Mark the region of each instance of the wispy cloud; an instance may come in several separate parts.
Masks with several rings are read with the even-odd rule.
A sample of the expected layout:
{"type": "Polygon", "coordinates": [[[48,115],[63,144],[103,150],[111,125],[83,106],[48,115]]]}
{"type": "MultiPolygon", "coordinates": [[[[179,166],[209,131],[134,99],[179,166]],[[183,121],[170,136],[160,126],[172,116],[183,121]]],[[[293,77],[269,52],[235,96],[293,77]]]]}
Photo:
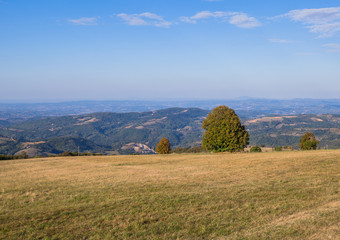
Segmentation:
{"type": "Polygon", "coordinates": [[[229,23],[237,26],[241,28],[252,28],[257,27],[261,25],[259,21],[255,18],[254,17],[250,17],[246,14],[242,13],[235,13],[235,15],[231,16],[229,22],[229,23]]]}
{"type": "Polygon", "coordinates": [[[156,14],[148,12],[143,12],[145,13],[135,14],[129,14],[123,13],[115,15],[125,21],[128,25],[135,26],[148,26],[165,27],[169,27],[173,24],[171,22],[164,20],[164,18],[156,14]]]}
{"type": "Polygon", "coordinates": [[[325,44],[322,46],[328,48],[327,52],[330,52],[335,53],[336,51],[336,53],[340,52],[340,44],[334,43],[328,43],[330,44],[325,44]]]}
{"type": "Polygon", "coordinates": [[[0,0],[0,4],[8,4],[8,2],[0,0]]]}
{"type": "Polygon", "coordinates": [[[268,42],[277,43],[286,44],[287,43],[291,43],[292,41],[284,39],[271,38],[267,40],[270,41],[268,42]]]}
{"type": "Polygon", "coordinates": [[[196,24],[198,20],[213,18],[225,18],[229,16],[230,16],[231,13],[227,12],[222,12],[218,11],[214,12],[206,11],[201,11],[190,17],[184,17],[186,16],[180,17],[180,20],[184,22],[196,24]]]}
{"type": "Polygon", "coordinates": [[[331,37],[340,32],[340,7],[334,7],[330,8],[308,9],[292,10],[285,14],[275,17],[280,18],[284,17],[296,22],[300,22],[305,25],[313,33],[317,33],[320,38],[327,37],[331,37]]]}
{"type": "Polygon", "coordinates": [[[201,11],[190,17],[184,17],[186,16],[180,17],[180,21],[184,22],[196,24],[199,20],[209,19],[213,18],[222,20],[241,28],[252,28],[260,26],[261,24],[256,18],[248,16],[247,14],[239,12],[228,12],[218,11],[214,12],[208,11],[201,11]]]}
{"type": "Polygon", "coordinates": [[[98,23],[98,21],[99,17],[89,17],[91,18],[85,17],[81,17],[83,18],[73,19],[69,19],[68,22],[73,24],[76,25],[81,25],[86,26],[97,25],[98,23]]]}

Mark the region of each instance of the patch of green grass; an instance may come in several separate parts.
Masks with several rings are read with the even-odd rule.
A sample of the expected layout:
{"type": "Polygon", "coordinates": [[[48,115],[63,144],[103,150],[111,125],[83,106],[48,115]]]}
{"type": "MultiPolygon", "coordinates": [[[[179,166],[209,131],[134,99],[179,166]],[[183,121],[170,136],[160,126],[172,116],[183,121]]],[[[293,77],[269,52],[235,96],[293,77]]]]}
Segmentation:
{"type": "Polygon", "coordinates": [[[39,159],[35,159],[0,162],[0,239],[7,239],[213,239],[324,239],[339,236],[340,208],[340,151],[314,151],[310,152],[294,152],[243,154],[231,154],[148,156],[103,156],[39,159]]]}

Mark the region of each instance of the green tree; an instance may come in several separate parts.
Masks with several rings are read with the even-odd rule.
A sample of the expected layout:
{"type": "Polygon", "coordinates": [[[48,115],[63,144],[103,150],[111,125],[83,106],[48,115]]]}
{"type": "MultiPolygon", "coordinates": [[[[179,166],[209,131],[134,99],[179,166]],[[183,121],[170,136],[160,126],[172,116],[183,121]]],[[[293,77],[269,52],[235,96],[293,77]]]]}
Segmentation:
{"type": "Polygon", "coordinates": [[[259,146],[255,145],[256,146],[251,147],[250,152],[262,152],[262,150],[259,146]]]}
{"type": "Polygon", "coordinates": [[[307,132],[301,137],[299,146],[301,150],[316,150],[317,146],[319,143],[320,142],[316,140],[316,138],[313,133],[309,132],[307,132]]]}
{"type": "Polygon", "coordinates": [[[160,154],[169,154],[171,150],[171,146],[169,140],[166,138],[162,138],[158,144],[157,144],[156,148],[156,152],[160,154]]]}
{"type": "Polygon", "coordinates": [[[280,146],[276,146],[275,148],[274,146],[274,151],[282,151],[282,147],[280,146]]]}
{"type": "Polygon", "coordinates": [[[226,106],[220,106],[215,108],[212,112],[208,114],[207,118],[203,121],[202,128],[205,130],[202,141],[202,146],[206,149],[210,151],[219,152],[230,152],[243,151],[248,144],[249,138],[249,133],[245,129],[236,113],[231,109],[226,106]]]}

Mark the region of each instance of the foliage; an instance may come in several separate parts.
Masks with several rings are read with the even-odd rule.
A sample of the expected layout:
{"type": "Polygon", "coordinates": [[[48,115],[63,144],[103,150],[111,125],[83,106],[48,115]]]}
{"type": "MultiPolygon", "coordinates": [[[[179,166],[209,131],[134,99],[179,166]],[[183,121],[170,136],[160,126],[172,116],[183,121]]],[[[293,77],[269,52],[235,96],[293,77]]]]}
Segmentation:
{"type": "Polygon", "coordinates": [[[28,157],[27,153],[23,152],[24,153],[19,154],[12,156],[14,155],[8,155],[0,154],[0,160],[7,160],[22,159],[27,159],[28,157]]]}
{"type": "Polygon", "coordinates": [[[283,149],[292,151],[295,150],[293,146],[283,146],[283,149]]]}
{"type": "Polygon", "coordinates": [[[339,123],[340,115],[313,115],[309,115],[279,116],[270,116],[262,118],[249,120],[245,122],[250,134],[250,145],[264,144],[268,147],[283,146],[291,146],[296,149],[298,149],[301,136],[306,133],[306,129],[313,129],[313,133],[317,138],[323,140],[318,145],[318,147],[323,148],[328,147],[326,148],[335,149],[340,148],[340,132],[339,123]]]}
{"type": "Polygon", "coordinates": [[[66,151],[58,155],[61,156],[78,156],[78,153],[76,152],[70,152],[66,151]]]}
{"type": "Polygon", "coordinates": [[[9,160],[14,159],[14,157],[10,155],[8,155],[0,154],[0,160],[9,160]]]}
{"type": "Polygon", "coordinates": [[[309,132],[307,132],[301,137],[299,146],[301,150],[316,150],[317,146],[319,143],[319,141],[317,141],[315,135],[313,133],[309,132]]]}
{"type": "Polygon", "coordinates": [[[155,151],[159,154],[169,154],[171,150],[171,148],[169,140],[166,138],[162,138],[158,144],[157,145],[155,151]]]}
{"type": "Polygon", "coordinates": [[[202,127],[205,131],[203,137],[202,143],[203,147],[210,151],[219,152],[231,152],[242,151],[247,146],[249,138],[249,133],[246,131],[239,118],[234,111],[226,106],[220,106],[213,109],[212,113],[209,113],[207,117],[203,122],[202,127]]]}
{"type": "Polygon", "coordinates": [[[275,148],[274,146],[274,151],[282,151],[282,147],[280,146],[276,146],[275,148]]]}
{"type": "MultiPolygon", "coordinates": [[[[28,145],[35,150],[37,155],[46,156],[51,154],[56,155],[65,151],[72,152],[77,152],[79,146],[81,153],[85,152],[104,153],[108,151],[115,151],[120,154],[128,154],[134,152],[124,152],[123,146],[132,142],[145,144],[154,150],[159,140],[159,136],[167,136],[173,148],[194,146],[203,138],[202,121],[208,115],[208,111],[195,108],[172,108],[157,111],[140,113],[97,113],[81,115],[29,119],[20,121],[13,119],[5,123],[0,123],[0,154],[13,155],[22,150],[26,150],[27,142],[46,142],[40,144],[28,145]],[[95,120],[86,122],[91,119],[95,120]]],[[[268,147],[283,146],[291,146],[298,150],[300,137],[309,129],[313,129],[315,136],[323,140],[317,146],[321,148],[326,147],[330,149],[340,148],[339,120],[340,115],[297,115],[293,116],[284,116],[268,121],[258,121],[243,119],[251,136],[249,140],[251,146],[263,144],[268,147]]]]}
{"type": "Polygon", "coordinates": [[[262,150],[259,146],[255,145],[256,146],[251,147],[250,152],[262,152],[262,150]]]}
{"type": "MultiPolygon", "coordinates": [[[[34,142],[45,141],[45,144],[33,145],[39,149],[38,155],[55,154],[59,154],[65,151],[72,152],[77,151],[78,144],[81,152],[89,151],[94,152],[116,151],[123,153],[122,147],[132,142],[145,144],[149,147],[154,149],[157,145],[159,141],[159,136],[166,136],[173,146],[179,147],[180,146],[187,147],[200,140],[203,132],[201,127],[203,118],[207,116],[209,111],[195,108],[170,108],[150,112],[112,113],[109,112],[70,116],[39,118],[14,123],[9,127],[19,131],[13,131],[8,128],[0,128],[0,137],[17,140],[20,138],[25,139],[21,142],[34,142]]],[[[0,144],[0,153],[7,154],[14,154],[22,149],[19,142],[8,141],[2,147],[0,144]]]]}

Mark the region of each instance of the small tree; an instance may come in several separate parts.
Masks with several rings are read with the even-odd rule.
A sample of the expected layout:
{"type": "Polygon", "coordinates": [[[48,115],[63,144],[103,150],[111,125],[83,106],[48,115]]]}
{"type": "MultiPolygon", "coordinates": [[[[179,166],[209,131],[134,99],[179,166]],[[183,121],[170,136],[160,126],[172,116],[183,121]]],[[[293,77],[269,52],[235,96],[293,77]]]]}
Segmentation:
{"type": "Polygon", "coordinates": [[[309,132],[308,132],[304,134],[300,140],[300,142],[299,146],[301,150],[316,150],[317,146],[319,143],[320,142],[316,140],[316,138],[313,133],[309,132]]]}
{"type": "Polygon", "coordinates": [[[275,148],[274,146],[274,151],[282,151],[282,147],[280,146],[276,146],[275,148]]]}
{"type": "Polygon", "coordinates": [[[217,152],[230,152],[243,151],[248,144],[249,138],[249,133],[245,129],[236,113],[231,109],[226,106],[220,106],[213,109],[213,110],[202,123],[202,128],[206,130],[203,136],[202,145],[206,150],[217,152]]]}
{"type": "Polygon", "coordinates": [[[156,152],[159,154],[169,154],[171,150],[171,146],[169,140],[166,138],[162,138],[158,144],[157,144],[156,148],[156,152]]]}
{"type": "Polygon", "coordinates": [[[250,152],[262,152],[262,150],[259,146],[255,145],[256,146],[251,147],[250,152]]]}

